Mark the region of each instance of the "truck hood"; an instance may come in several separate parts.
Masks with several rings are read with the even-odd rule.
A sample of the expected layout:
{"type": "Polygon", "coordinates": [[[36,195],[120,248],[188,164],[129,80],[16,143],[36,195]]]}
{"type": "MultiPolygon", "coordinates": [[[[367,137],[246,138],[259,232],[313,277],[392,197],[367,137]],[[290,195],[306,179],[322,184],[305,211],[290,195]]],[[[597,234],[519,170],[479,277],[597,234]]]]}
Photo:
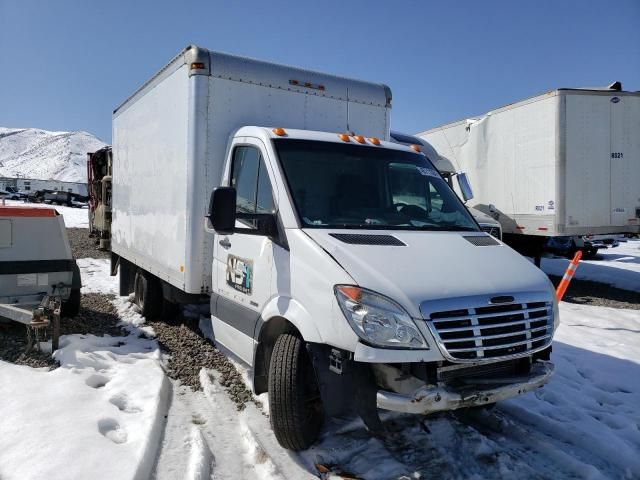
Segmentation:
{"type": "Polygon", "coordinates": [[[402,304],[413,317],[420,317],[419,305],[423,302],[473,296],[493,296],[535,292],[549,297],[550,302],[553,298],[553,288],[547,276],[532,263],[510,248],[492,237],[478,232],[423,232],[364,230],[336,230],[304,229],[305,233],[337,261],[359,286],[379,292],[402,304]],[[349,243],[333,236],[340,235],[393,236],[405,245],[368,245],[349,243]],[[469,241],[467,237],[484,237],[493,240],[494,244],[489,246],[477,246],[469,241]]]}

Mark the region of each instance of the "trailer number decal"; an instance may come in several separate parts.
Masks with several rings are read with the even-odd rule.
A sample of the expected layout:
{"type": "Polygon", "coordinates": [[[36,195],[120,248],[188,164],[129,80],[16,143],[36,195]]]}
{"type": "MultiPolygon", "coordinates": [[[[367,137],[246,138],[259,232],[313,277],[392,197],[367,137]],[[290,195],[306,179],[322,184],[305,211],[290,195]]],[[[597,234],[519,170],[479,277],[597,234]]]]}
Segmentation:
{"type": "Polygon", "coordinates": [[[611,158],[624,158],[622,152],[614,152],[612,153],[611,154],[611,158]]]}
{"type": "Polygon", "coordinates": [[[253,261],[237,257],[229,254],[227,259],[226,280],[227,284],[232,288],[243,293],[250,295],[252,291],[253,275],[253,261]]]}

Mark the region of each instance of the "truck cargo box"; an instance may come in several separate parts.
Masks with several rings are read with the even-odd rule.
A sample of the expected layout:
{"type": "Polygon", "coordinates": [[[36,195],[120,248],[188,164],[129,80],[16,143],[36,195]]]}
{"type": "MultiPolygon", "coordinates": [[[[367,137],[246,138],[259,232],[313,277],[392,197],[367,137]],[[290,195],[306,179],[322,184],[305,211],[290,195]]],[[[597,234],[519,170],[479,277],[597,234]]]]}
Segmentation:
{"type": "Polygon", "coordinates": [[[185,292],[195,294],[208,293],[211,287],[212,236],[204,233],[204,220],[211,190],[220,183],[228,139],[241,126],[262,126],[305,129],[333,132],[351,132],[388,139],[391,92],[385,85],[360,81],[214,52],[192,46],[183,51],[113,112],[113,195],[111,236],[113,252],[185,292]]]}
{"type": "Polygon", "coordinates": [[[558,89],[493,111],[481,117],[457,122],[422,132],[417,135],[433,145],[439,153],[467,173],[473,187],[475,197],[469,205],[497,217],[501,222],[504,233],[549,236],[638,232],[640,220],[640,93],[609,90],[558,89]]]}

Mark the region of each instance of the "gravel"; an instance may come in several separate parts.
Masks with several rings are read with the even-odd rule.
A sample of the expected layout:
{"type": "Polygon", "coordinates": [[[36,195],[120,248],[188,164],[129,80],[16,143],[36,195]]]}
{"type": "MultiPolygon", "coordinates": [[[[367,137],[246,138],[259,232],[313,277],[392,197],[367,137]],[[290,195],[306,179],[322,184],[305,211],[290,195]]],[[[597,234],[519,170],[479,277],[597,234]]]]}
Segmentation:
{"type": "MultiPolygon", "coordinates": [[[[119,319],[112,303],[113,296],[92,293],[83,295],[81,301],[81,308],[79,314],[74,319],[66,318],[61,319],[61,335],[72,334],[85,334],[121,336],[127,333],[117,325],[119,319]]],[[[44,353],[34,350],[25,354],[27,342],[26,325],[15,322],[0,323],[0,360],[36,368],[41,367],[57,368],[58,364],[49,353],[44,353]]]]}
{"type": "Polygon", "coordinates": [[[224,354],[217,350],[211,342],[203,337],[197,326],[197,322],[190,319],[180,319],[175,322],[150,321],[145,323],[154,329],[158,341],[163,352],[169,355],[168,368],[167,372],[170,377],[196,390],[201,389],[199,373],[202,368],[215,370],[220,374],[218,381],[224,388],[238,410],[243,410],[249,402],[262,406],[245,384],[242,377],[235,367],[224,354]]]}
{"type": "Polygon", "coordinates": [[[66,228],[74,258],[109,258],[109,252],[98,249],[99,241],[95,238],[89,236],[89,230],[85,228],[66,228]]]}

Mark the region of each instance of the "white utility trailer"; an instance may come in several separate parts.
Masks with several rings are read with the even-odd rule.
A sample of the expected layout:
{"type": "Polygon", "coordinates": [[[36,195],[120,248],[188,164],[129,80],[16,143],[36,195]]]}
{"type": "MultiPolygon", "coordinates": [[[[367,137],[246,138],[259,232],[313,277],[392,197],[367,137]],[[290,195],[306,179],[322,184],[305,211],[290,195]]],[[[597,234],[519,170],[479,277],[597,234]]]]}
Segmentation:
{"type": "Polygon", "coordinates": [[[25,324],[27,328],[28,341],[27,350],[31,349],[33,345],[37,347],[44,333],[50,329],[53,350],[57,349],[61,315],[66,316],[73,316],[77,314],[80,306],[80,291],[81,285],[80,272],[72,255],[62,216],[55,210],[51,208],[17,207],[0,207],[0,318],[25,324]]]}
{"type": "Polygon", "coordinates": [[[493,216],[500,221],[507,240],[509,235],[541,240],[545,237],[625,233],[637,233],[640,226],[640,92],[622,92],[619,83],[608,88],[599,90],[575,89],[559,89],[494,110],[480,117],[464,120],[434,128],[417,134],[435,147],[438,152],[467,174],[474,189],[474,198],[469,205],[493,216]]]}

